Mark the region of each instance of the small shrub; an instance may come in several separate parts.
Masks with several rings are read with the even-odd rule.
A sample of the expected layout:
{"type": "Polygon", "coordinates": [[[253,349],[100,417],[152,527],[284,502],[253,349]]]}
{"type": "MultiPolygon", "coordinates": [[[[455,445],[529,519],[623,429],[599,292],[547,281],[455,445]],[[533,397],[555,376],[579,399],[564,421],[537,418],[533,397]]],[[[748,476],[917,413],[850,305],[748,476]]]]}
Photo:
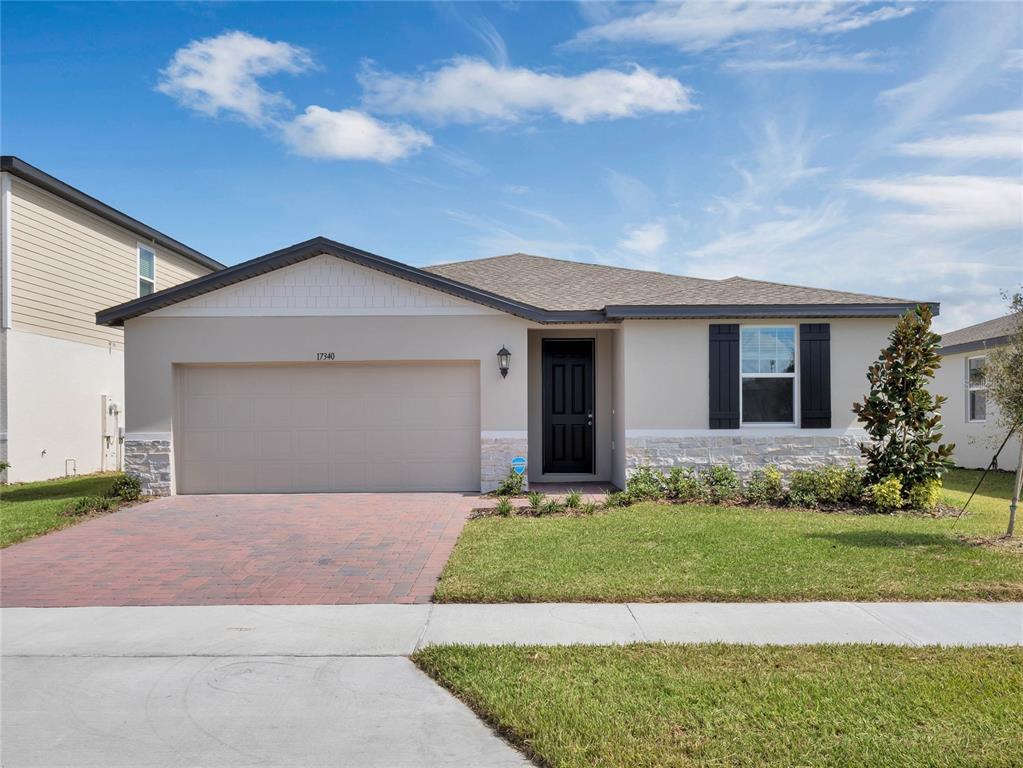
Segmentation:
{"type": "Polygon", "coordinates": [[[812,472],[805,470],[796,470],[789,476],[788,500],[791,505],[803,507],[816,507],[820,501],[817,494],[818,486],[817,481],[812,472]]]}
{"type": "Polygon", "coordinates": [[[583,502],[580,506],[578,510],[579,513],[585,515],[592,515],[596,513],[598,509],[598,505],[594,502],[589,500],[583,502]]]}
{"type": "Polygon", "coordinates": [[[517,496],[522,494],[524,489],[524,475],[517,474],[514,470],[510,470],[508,474],[499,484],[495,492],[499,496],[517,496]]]}
{"type": "Polygon", "coordinates": [[[833,465],[825,465],[809,470],[797,470],[790,475],[788,496],[790,503],[797,506],[814,507],[821,505],[832,505],[847,502],[853,503],[858,502],[862,494],[863,473],[854,465],[845,468],[833,465]]]}
{"type": "Polygon", "coordinates": [[[941,480],[932,480],[913,487],[908,491],[907,498],[907,505],[912,509],[930,512],[936,508],[940,500],[942,485],[941,480]]]}
{"type": "Polygon", "coordinates": [[[133,475],[124,475],[116,479],[105,494],[107,498],[118,499],[125,501],[134,501],[139,499],[142,494],[142,487],[140,478],[133,475]]]}
{"type": "Polygon", "coordinates": [[[500,496],[494,509],[497,514],[504,517],[510,517],[513,511],[513,505],[508,496],[500,496]]]}
{"type": "Polygon", "coordinates": [[[539,512],[546,502],[546,496],[541,492],[535,491],[528,493],[527,497],[530,510],[535,512],[539,512]]]}
{"type": "Polygon", "coordinates": [[[622,491],[606,492],[603,503],[603,507],[607,509],[612,509],[624,507],[629,505],[630,501],[628,494],[622,491]]]}
{"type": "Polygon", "coordinates": [[[565,507],[570,510],[578,509],[582,501],[582,495],[580,491],[576,490],[571,490],[566,496],[564,502],[565,507]]]}
{"type": "Polygon", "coordinates": [[[557,514],[563,511],[564,507],[561,502],[554,498],[546,500],[539,509],[539,513],[545,515],[550,515],[557,514]]]}
{"type": "Polygon", "coordinates": [[[95,496],[79,498],[64,510],[64,514],[70,516],[82,516],[98,512],[106,512],[112,510],[115,505],[113,499],[95,496]]]}
{"type": "Polygon", "coordinates": [[[743,491],[743,498],[747,503],[755,505],[778,505],[784,500],[784,491],[781,472],[774,466],[770,465],[762,470],[758,469],[753,472],[743,491]]]}
{"type": "Polygon", "coordinates": [[[884,512],[894,511],[902,507],[903,503],[901,480],[897,476],[891,475],[881,481],[869,486],[867,490],[872,505],[878,510],[884,512]]]}
{"type": "Polygon", "coordinates": [[[689,467],[673,467],[670,472],[666,482],[668,498],[682,503],[702,501],[708,497],[708,490],[703,478],[695,473],[689,467]]]}
{"type": "Polygon", "coordinates": [[[704,471],[703,478],[707,491],[707,499],[715,504],[732,500],[740,494],[740,484],[737,475],[731,468],[725,465],[716,465],[704,471]]]}
{"type": "Polygon", "coordinates": [[[631,503],[664,499],[667,492],[666,483],[664,475],[648,466],[639,466],[627,480],[626,493],[631,503]]]}

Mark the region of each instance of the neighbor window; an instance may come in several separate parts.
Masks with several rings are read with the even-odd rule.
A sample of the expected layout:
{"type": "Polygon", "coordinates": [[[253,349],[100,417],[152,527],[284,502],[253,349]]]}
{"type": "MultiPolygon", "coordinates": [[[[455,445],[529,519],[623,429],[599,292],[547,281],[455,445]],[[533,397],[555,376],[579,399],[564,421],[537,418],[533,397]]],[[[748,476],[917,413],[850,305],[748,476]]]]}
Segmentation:
{"type": "Polygon", "coordinates": [[[790,326],[743,326],[741,330],[740,364],[741,376],[741,404],[742,424],[793,424],[795,420],[795,328],[790,326]]]}
{"type": "Polygon", "coordinates": [[[986,403],[987,389],[984,377],[984,369],[986,362],[986,356],[967,358],[967,417],[970,422],[984,422],[986,418],[986,403]]]}
{"type": "Polygon", "coordinates": [[[155,291],[155,252],[151,249],[139,243],[138,248],[138,293],[139,297],[149,295],[155,291]]]}

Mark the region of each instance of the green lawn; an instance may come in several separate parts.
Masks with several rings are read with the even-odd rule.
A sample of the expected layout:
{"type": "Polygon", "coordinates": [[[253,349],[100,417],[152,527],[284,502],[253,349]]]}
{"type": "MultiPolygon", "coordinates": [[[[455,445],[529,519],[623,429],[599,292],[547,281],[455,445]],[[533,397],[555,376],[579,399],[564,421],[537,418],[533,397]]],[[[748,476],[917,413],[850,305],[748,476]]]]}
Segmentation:
{"type": "Polygon", "coordinates": [[[115,479],[121,475],[117,473],[105,473],[0,487],[0,547],[5,547],[23,540],[74,524],[88,518],[67,517],[59,513],[78,498],[104,495],[115,479]]]}
{"type": "MultiPolygon", "coordinates": [[[[995,475],[971,504],[970,513],[956,525],[952,519],[910,515],[830,514],[813,511],[643,504],[590,517],[489,517],[468,522],[434,593],[438,601],[455,602],[734,600],[738,601],[875,600],[1023,600],[1023,553],[975,545],[962,537],[995,536],[1004,530],[1007,505],[1011,476],[995,475]]],[[[962,504],[980,473],[955,472],[949,480],[946,501],[962,504]]]]}
{"type": "Polygon", "coordinates": [[[560,767],[727,766],[1023,766],[1023,751],[1019,715],[1023,708],[1023,649],[854,646],[763,647],[735,645],[636,645],[623,647],[580,646],[568,647],[457,646],[431,647],[416,653],[414,661],[543,765],[560,767]]]}

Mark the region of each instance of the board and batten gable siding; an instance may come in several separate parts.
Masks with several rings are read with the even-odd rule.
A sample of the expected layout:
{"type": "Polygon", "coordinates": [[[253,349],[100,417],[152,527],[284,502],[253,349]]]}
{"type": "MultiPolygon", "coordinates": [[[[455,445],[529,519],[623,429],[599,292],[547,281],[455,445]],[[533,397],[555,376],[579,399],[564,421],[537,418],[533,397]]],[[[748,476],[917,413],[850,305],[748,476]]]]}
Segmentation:
{"type": "MultiPolygon", "coordinates": [[[[96,311],[136,298],[138,293],[137,243],[141,241],[135,234],[82,209],[19,178],[13,177],[11,193],[11,313],[13,329],[97,345],[120,344],[123,339],[123,329],[99,326],[95,322],[96,311]]],[[[156,289],[160,290],[208,273],[209,269],[166,249],[148,244],[156,253],[156,289]]]]}

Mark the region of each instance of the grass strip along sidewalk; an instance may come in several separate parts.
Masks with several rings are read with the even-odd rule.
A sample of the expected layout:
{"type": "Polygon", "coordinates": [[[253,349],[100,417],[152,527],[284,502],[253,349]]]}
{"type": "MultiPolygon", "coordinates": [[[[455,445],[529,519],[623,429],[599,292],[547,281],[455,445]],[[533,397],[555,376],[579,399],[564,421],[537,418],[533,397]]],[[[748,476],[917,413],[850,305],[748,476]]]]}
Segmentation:
{"type": "Polygon", "coordinates": [[[543,765],[563,767],[717,766],[1023,766],[1018,714],[1023,710],[1023,648],[918,648],[867,646],[772,647],[716,644],[542,647],[502,646],[439,646],[419,651],[412,660],[543,765]]]}

